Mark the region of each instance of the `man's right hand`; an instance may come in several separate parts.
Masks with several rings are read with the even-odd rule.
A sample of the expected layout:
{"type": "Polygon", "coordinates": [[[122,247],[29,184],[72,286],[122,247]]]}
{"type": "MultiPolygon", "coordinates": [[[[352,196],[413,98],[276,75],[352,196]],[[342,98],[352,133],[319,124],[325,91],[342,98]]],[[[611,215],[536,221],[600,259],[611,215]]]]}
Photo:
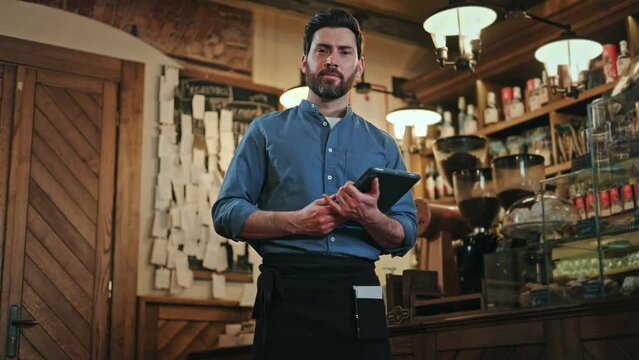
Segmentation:
{"type": "Polygon", "coordinates": [[[328,234],[345,221],[345,218],[339,215],[328,203],[325,199],[321,198],[314,201],[302,209],[295,212],[295,218],[292,224],[294,227],[293,232],[297,234],[316,236],[323,236],[328,234]]]}

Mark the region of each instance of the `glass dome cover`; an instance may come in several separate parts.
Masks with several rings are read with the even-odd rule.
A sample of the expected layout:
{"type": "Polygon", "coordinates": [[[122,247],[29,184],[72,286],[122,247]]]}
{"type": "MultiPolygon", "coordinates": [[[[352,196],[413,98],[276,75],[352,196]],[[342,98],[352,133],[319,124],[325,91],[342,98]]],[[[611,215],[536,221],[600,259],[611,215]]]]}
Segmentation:
{"type": "Polygon", "coordinates": [[[545,230],[547,234],[551,232],[562,232],[569,231],[577,222],[578,216],[574,207],[571,203],[558,197],[554,193],[548,192],[542,195],[539,191],[537,194],[520,199],[511,205],[506,212],[502,222],[502,232],[506,237],[524,239],[533,236],[541,235],[545,230]]]}

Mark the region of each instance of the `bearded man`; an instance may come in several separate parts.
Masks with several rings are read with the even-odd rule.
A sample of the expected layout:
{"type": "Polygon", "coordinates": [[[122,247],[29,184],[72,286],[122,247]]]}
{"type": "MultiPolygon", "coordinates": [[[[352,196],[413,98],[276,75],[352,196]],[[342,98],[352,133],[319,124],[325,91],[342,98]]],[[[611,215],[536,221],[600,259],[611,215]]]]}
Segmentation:
{"type": "Polygon", "coordinates": [[[328,9],[318,13],[311,18],[304,31],[304,50],[300,65],[310,89],[307,99],[295,107],[255,118],[238,147],[226,175],[212,214],[215,229],[220,235],[236,241],[247,241],[263,258],[253,314],[257,321],[254,345],[254,359],[390,359],[390,354],[383,302],[374,263],[381,254],[404,255],[415,243],[417,228],[415,205],[410,191],[384,214],[378,208],[379,184],[376,178],[369,193],[362,193],[352,184],[369,166],[406,170],[401,154],[393,138],[353,112],[349,104],[349,93],[353,83],[364,72],[363,38],[359,25],[352,15],[342,10],[328,9]]]}

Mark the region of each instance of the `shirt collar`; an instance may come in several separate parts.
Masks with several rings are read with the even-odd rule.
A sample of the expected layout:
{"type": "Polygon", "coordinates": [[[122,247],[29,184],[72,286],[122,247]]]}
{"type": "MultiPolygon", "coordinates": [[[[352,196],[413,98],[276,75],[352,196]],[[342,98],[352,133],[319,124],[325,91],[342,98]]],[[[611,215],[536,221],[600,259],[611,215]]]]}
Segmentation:
{"type": "MultiPolygon", "coordinates": [[[[318,114],[321,114],[317,108],[317,106],[313,103],[305,99],[303,100],[302,100],[299,106],[300,109],[306,111],[314,112],[318,114]]],[[[351,106],[347,104],[346,112],[345,116],[342,119],[349,117],[353,112],[351,106]]]]}

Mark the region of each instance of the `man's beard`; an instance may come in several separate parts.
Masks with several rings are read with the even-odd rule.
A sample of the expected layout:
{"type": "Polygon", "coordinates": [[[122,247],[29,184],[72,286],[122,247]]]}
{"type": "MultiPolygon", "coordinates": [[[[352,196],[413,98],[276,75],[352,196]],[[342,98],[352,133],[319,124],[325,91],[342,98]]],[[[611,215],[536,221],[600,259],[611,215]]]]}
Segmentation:
{"type": "Polygon", "coordinates": [[[316,73],[312,73],[306,64],[306,83],[313,92],[320,97],[326,99],[337,99],[348,93],[354,82],[356,73],[355,70],[353,73],[346,81],[343,74],[336,69],[326,68],[316,73]],[[339,85],[334,85],[333,82],[337,79],[325,78],[321,76],[326,74],[330,74],[338,76],[341,81],[339,85]]]}

